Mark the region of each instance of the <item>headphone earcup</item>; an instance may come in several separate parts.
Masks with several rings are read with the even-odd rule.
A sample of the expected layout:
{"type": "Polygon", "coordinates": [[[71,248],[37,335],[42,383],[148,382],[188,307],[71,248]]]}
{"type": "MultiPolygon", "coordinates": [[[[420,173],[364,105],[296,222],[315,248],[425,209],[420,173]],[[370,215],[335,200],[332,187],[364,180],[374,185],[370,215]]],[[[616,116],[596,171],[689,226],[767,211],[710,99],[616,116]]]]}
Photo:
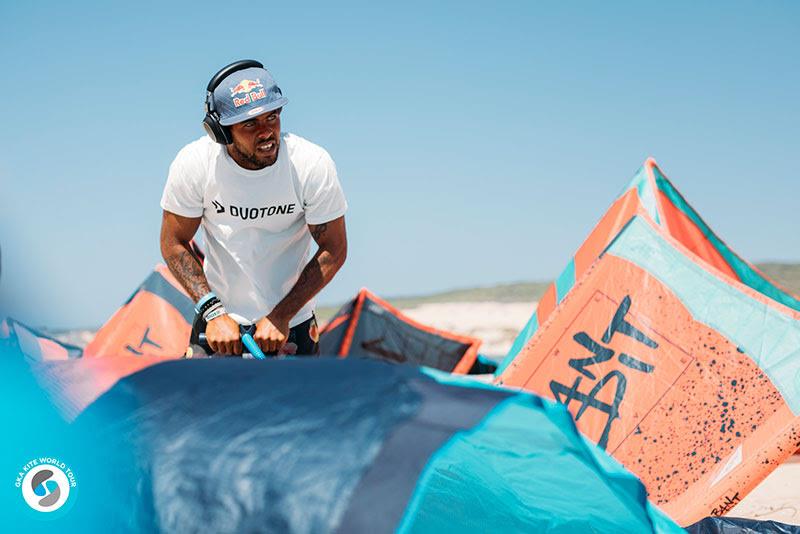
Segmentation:
{"type": "Polygon", "coordinates": [[[228,145],[233,143],[231,131],[229,126],[225,126],[219,125],[220,130],[221,134],[222,144],[228,145]]]}
{"type": "Polygon", "coordinates": [[[215,113],[211,112],[206,114],[203,120],[203,125],[205,130],[211,139],[217,143],[225,145],[230,144],[232,141],[229,128],[220,125],[215,113]]]}

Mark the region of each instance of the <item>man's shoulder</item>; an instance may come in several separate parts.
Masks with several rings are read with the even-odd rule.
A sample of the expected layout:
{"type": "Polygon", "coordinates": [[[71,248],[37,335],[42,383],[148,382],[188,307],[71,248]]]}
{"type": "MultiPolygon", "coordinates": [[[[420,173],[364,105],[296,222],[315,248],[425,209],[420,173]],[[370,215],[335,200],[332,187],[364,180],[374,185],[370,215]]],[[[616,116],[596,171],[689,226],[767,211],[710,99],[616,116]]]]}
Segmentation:
{"type": "Polygon", "coordinates": [[[282,136],[292,162],[296,164],[313,166],[323,157],[330,157],[327,151],[322,147],[298,135],[286,131],[282,136]]]}
{"type": "Polygon", "coordinates": [[[214,154],[221,145],[214,142],[206,135],[203,136],[185,145],[177,154],[176,159],[200,159],[207,158],[214,154]]]}
{"type": "Polygon", "coordinates": [[[207,177],[212,166],[212,162],[218,153],[221,146],[204,135],[204,136],[189,143],[179,150],[173,161],[170,168],[170,173],[176,173],[183,176],[192,181],[198,180],[202,181],[207,177]]]}

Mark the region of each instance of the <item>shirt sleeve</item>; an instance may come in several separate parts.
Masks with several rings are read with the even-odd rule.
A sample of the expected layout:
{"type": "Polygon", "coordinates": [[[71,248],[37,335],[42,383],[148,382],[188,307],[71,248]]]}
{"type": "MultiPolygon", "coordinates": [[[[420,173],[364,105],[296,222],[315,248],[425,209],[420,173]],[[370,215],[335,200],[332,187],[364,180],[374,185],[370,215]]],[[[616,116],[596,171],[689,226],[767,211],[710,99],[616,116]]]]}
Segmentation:
{"type": "Polygon", "coordinates": [[[339,180],[334,162],[328,152],[324,151],[316,165],[311,171],[303,189],[305,217],[308,224],[322,224],[340,217],[347,211],[347,203],[339,180]]]}
{"type": "Polygon", "coordinates": [[[170,166],[168,176],[162,196],[161,203],[162,209],[181,216],[194,218],[203,216],[203,196],[201,184],[205,181],[205,169],[197,154],[193,151],[190,145],[180,151],[170,166]]]}

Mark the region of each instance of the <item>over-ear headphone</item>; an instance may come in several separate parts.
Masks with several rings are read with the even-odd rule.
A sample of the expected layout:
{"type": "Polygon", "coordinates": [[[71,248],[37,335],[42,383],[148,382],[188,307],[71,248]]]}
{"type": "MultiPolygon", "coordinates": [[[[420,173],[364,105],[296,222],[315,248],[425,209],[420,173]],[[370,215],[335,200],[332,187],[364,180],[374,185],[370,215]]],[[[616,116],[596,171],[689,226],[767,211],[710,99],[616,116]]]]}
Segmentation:
{"type": "Polygon", "coordinates": [[[203,121],[203,125],[208,135],[216,142],[225,145],[231,144],[233,142],[229,127],[221,125],[219,114],[216,108],[214,97],[214,91],[224,79],[235,72],[249,68],[264,68],[260,62],[253,60],[239,60],[224,67],[217,72],[208,83],[205,104],[206,113],[203,121]]]}

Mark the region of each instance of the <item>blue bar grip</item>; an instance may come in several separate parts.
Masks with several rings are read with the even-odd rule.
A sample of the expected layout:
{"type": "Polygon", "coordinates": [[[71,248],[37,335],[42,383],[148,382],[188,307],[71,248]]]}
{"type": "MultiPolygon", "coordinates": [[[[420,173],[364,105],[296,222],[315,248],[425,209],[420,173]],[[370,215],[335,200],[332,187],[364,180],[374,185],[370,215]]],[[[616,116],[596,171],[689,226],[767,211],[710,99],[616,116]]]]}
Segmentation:
{"type": "MultiPolygon", "coordinates": [[[[255,341],[251,334],[247,333],[242,333],[241,339],[245,347],[255,359],[266,359],[266,356],[255,341]]],[[[201,345],[207,345],[206,335],[204,332],[199,334],[199,341],[201,345]]],[[[209,346],[208,350],[211,350],[209,346]]]]}
{"type": "Polygon", "coordinates": [[[266,356],[255,341],[251,334],[245,333],[241,336],[241,340],[245,347],[249,350],[251,354],[254,358],[262,360],[266,359],[266,356]]]}

